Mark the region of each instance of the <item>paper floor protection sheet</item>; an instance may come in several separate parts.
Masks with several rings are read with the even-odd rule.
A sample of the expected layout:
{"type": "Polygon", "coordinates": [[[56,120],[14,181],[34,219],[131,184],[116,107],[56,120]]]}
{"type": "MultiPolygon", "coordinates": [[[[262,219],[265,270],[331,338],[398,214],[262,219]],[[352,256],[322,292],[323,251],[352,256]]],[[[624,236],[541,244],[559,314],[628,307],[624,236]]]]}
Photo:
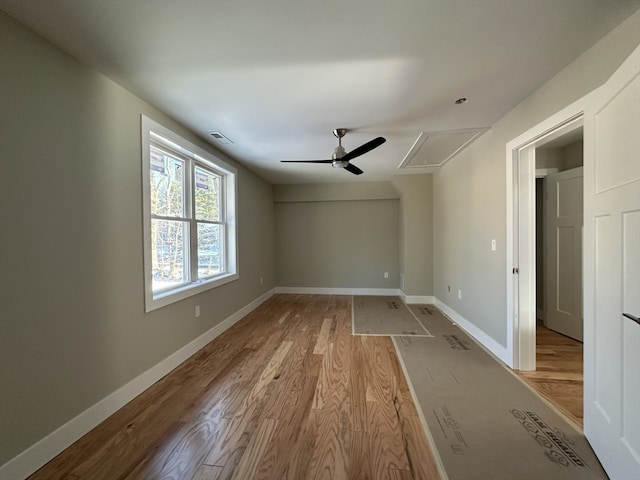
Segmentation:
{"type": "Polygon", "coordinates": [[[409,306],[414,313],[434,336],[430,338],[409,336],[394,337],[395,344],[449,480],[604,480],[608,478],[584,436],[554,410],[433,306],[409,306]]]}
{"type": "Polygon", "coordinates": [[[374,335],[395,336],[399,335],[418,336],[431,336],[427,329],[419,322],[416,316],[398,296],[354,296],[353,303],[353,335],[374,335]]]}

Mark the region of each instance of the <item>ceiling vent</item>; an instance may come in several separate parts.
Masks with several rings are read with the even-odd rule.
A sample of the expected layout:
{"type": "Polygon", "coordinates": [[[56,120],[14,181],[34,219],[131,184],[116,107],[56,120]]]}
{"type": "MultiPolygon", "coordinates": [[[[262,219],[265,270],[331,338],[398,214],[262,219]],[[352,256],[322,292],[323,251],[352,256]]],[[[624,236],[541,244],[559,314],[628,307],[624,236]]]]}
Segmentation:
{"type": "Polygon", "coordinates": [[[234,143],[230,139],[220,132],[218,131],[214,131],[209,133],[209,134],[217,143],[226,144],[230,144],[234,143]]]}
{"type": "Polygon", "coordinates": [[[470,129],[429,133],[421,132],[401,163],[399,169],[421,168],[428,167],[439,167],[458,154],[468,146],[481,135],[489,129],[487,128],[470,129]]]}

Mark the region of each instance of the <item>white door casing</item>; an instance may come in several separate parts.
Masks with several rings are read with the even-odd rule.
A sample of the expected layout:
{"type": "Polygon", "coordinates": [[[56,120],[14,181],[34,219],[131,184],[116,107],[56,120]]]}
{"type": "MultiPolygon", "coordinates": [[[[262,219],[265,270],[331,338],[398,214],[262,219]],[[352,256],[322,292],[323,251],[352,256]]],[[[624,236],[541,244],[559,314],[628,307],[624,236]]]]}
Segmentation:
{"type": "Polygon", "coordinates": [[[580,341],[583,341],[582,295],[583,187],[583,167],[560,172],[545,176],[545,227],[544,225],[546,251],[544,268],[545,310],[545,324],[548,328],[580,341]]]}
{"type": "Polygon", "coordinates": [[[624,312],[640,316],[640,47],[638,47],[609,80],[598,90],[585,110],[584,189],[584,374],[584,431],[599,459],[612,480],[640,479],[640,325],[623,316],[624,312]]]}
{"type": "Polygon", "coordinates": [[[535,193],[536,163],[535,156],[537,148],[581,128],[583,124],[583,112],[591,95],[587,95],[547,119],[506,144],[507,156],[506,170],[507,176],[507,217],[506,221],[507,305],[507,364],[514,369],[530,371],[536,369],[535,355],[536,331],[536,269],[535,222],[536,216],[535,193]]]}

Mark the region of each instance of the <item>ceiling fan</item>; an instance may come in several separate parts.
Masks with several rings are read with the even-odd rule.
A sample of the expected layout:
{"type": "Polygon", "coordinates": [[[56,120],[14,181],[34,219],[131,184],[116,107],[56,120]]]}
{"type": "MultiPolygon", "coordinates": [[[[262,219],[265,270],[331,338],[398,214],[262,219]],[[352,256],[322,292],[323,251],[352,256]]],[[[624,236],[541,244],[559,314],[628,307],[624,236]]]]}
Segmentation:
{"type": "Polygon", "coordinates": [[[333,130],[334,137],[338,138],[339,143],[334,152],[331,159],[323,160],[282,160],[283,163],[330,163],[335,168],[343,168],[353,174],[358,175],[364,173],[361,169],[349,162],[351,160],[368,152],[376,148],[384,143],[386,139],[382,137],[378,137],[362,145],[347,153],[341,144],[342,137],[347,133],[347,129],[341,128],[333,130]]]}

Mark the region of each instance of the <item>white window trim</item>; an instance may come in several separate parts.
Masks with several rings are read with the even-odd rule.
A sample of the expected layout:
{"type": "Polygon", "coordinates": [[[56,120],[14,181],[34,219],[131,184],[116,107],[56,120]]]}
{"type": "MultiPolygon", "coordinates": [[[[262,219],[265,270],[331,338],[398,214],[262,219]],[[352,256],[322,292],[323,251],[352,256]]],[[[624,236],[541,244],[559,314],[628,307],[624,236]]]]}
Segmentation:
{"type": "Polygon", "coordinates": [[[233,281],[238,280],[237,217],[237,170],[226,162],[181,137],[162,125],[141,114],[142,164],[143,222],[144,285],[145,297],[145,312],[149,312],[186,298],[233,281]],[[150,146],[153,133],[173,143],[172,147],[184,155],[210,165],[225,176],[225,184],[223,190],[225,196],[226,214],[225,260],[227,268],[227,273],[213,278],[196,281],[170,290],[154,294],[152,288],[151,229],[150,180],[150,146]]]}

